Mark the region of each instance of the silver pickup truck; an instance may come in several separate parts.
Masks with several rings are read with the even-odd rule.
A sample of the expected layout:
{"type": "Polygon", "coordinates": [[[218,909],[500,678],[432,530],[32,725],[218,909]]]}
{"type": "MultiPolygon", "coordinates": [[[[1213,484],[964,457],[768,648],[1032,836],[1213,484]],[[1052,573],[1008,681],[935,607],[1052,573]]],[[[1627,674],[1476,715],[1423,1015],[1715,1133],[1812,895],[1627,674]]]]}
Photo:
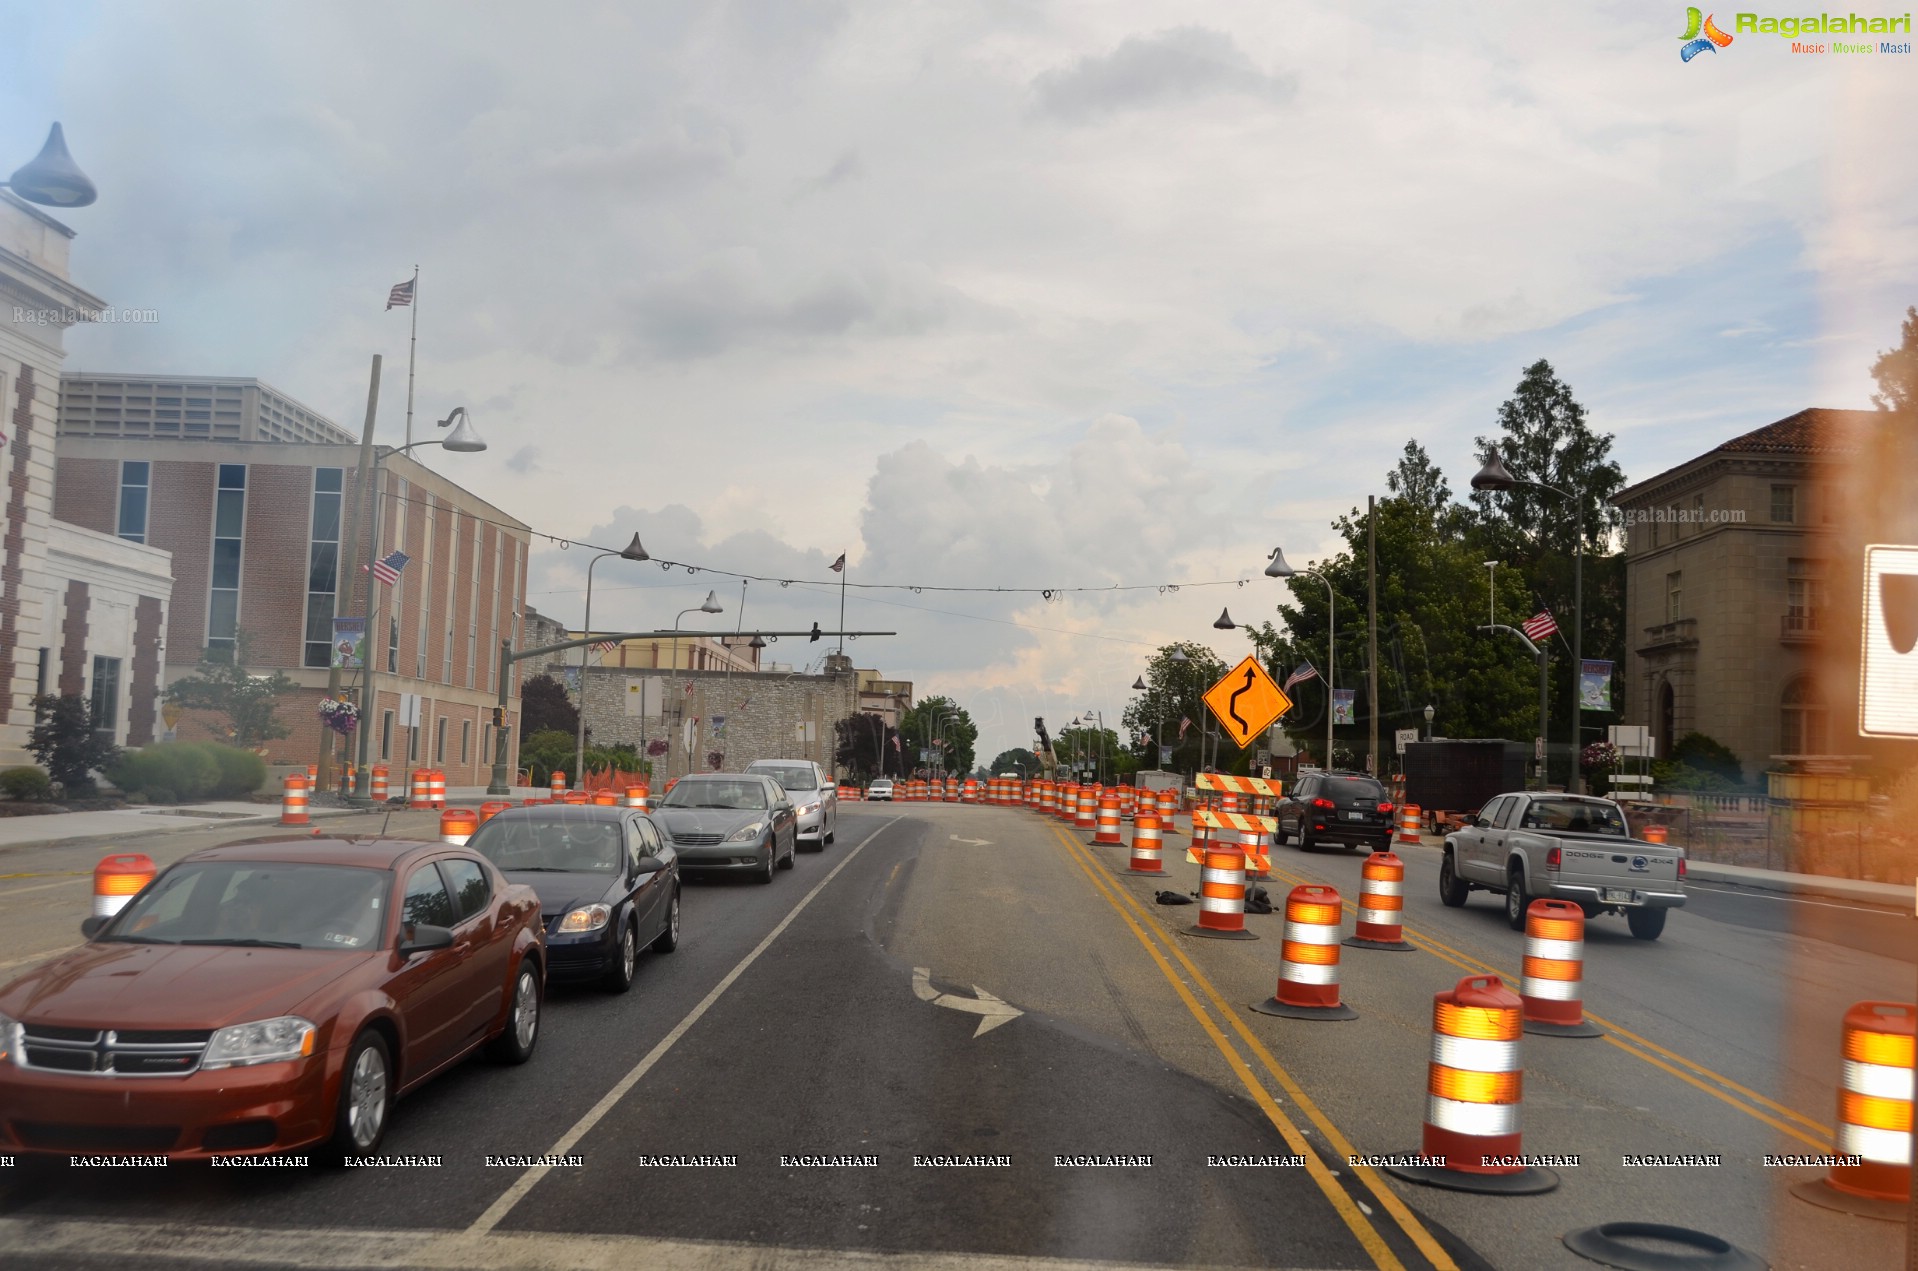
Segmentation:
{"type": "Polygon", "coordinates": [[[1684,906],[1685,857],[1682,849],[1631,839],[1623,812],[1610,800],[1570,795],[1522,792],[1499,795],[1485,804],[1469,826],[1446,837],[1439,884],[1441,902],[1450,907],[1462,907],[1473,889],[1504,894],[1507,921],[1514,930],[1524,930],[1526,910],[1532,900],[1544,897],[1579,903],[1588,919],[1607,912],[1624,913],[1634,937],[1650,941],[1662,934],[1668,909],[1684,906]]]}

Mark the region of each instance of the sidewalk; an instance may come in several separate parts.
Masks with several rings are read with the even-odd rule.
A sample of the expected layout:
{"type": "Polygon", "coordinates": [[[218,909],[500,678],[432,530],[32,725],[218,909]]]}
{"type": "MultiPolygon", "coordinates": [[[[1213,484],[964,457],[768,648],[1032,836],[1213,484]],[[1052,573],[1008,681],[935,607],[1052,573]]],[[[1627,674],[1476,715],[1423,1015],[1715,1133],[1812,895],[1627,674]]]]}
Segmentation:
{"type": "MultiPolygon", "coordinates": [[[[39,846],[96,839],[111,840],[178,830],[201,830],[225,826],[246,827],[277,824],[281,815],[277,804],[222,801],[179,806],[144,807],[0,818],[0,848],[39,846]]],[[[349,814],[357,810],[314,806],[308,811],[312,819],[349,814]]]]}

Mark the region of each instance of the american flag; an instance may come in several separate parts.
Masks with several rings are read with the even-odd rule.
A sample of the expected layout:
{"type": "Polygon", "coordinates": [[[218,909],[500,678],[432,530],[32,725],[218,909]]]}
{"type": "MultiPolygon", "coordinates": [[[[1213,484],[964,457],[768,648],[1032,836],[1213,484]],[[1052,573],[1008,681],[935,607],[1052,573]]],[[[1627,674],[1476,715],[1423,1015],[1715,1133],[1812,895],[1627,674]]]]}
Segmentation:
{"type": "Polygon", "coordinates": [[[397,584],[404,569],[411,559],[408,555],[400,551],[395,551],[388,556],[374,563],[371,571],[375,579],[389,586],[397,584]]]}
{"type": "Polygon", "coordinates": [[[408,279],[407,281],[394,285],[390,290],[386,308],[389,312],[393,307],[406,307],[412,304],[414,296],[415,279],[408,279]]]}
{"type": "Polygon", "coordinates": [[[1319,676],[1316,670],[1309,661],[1300,664],[1290,675],[1283,684],[1283,689],[1288,691],[1298,684],[1319,676]]]}
{"type": "Polygon", "coordinates": [[[592,646],[594,650],[603,653],[609,653],[618,648],[619,642],[615,640],[603,640],[596,643],[592,646]]]}
{"type": "Polygon", "coordinates": [[[1179,732],[1179,738],[1182,740],[1187,730],[1192,726],[1192,722],[1189,717],[1182,717],[1179,732]]]}
{"type": "Polygon", "coordinates": [[[1543,610],[1521,625],[1522,629],[1529,639],[1536,641],[1544,640],[1557,632],[1558,628],[1549,610],[1543,610]]]}
{"type": "Polygon", "coordinates": [[[846,564],[846,555],[842,552],[837,559],[828,567],[834,572],[843,572],[846,564]]]}

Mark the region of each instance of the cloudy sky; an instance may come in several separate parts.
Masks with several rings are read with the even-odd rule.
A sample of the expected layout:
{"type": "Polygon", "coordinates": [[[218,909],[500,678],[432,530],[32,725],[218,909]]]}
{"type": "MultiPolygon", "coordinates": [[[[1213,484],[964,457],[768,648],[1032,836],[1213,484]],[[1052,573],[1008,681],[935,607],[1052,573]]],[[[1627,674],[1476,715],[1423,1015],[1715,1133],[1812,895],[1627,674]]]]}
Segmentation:
{"type": "MultiPolygon", "coordinates": [[[[1277,588],[1259,574],[1274,544],[1300,565],[1332,548],[1331,518],[1375,493],[1408,436],[1422,441],[1458,490],[1523,365],[1545,356],[1575,389],[1633,481],[1805,406],[1868,407],[1868,366],[1918,295],[1918,183],[1904,136],[1918,111],[1918,58],[1791,54],[1789,41],[1755,34],[1681,62],[1682,6],[1382,4],[785,0],[628,5],[63,3],[15,7],[0,60],[0,169],[30,158],[56,118],[101,200],[73,213],[75,280],[118,306],[155,310],[159,321],[71,332],[72,369],[258,376],[357,432],[371,353],[386,356],[380,439],[398,443],[404,426],[407,312],[381,310],[388,288],[421,267],[416,433],[463,403],[492,449],[428,462],[543,532],[530,589],[539,610],[577,624],[588,543],[618,548],[636,531],[656,556],[777,579],[743,587],[749,625],[835,625],[834,556],[849,553],[851,590],[847,626],[900,633],[855,644],[856,661],[962,701],[983,722],[982,757],[1088,709],[1116,719],[1148,654],[1168,639],[1211,638],[1231,658],[1246,647],[1210,621],[1269,617],[1277,588]],[[1048,598],[936,588],[1056,588],[1048,598]]],[[[738,579],[611,562],[595,573],[594,625],[657,626],[717,588],[727,630],[741,617],[738,579]]],[[[802,666],[825,648],[781,641],[771,655],[802,666]]]]}

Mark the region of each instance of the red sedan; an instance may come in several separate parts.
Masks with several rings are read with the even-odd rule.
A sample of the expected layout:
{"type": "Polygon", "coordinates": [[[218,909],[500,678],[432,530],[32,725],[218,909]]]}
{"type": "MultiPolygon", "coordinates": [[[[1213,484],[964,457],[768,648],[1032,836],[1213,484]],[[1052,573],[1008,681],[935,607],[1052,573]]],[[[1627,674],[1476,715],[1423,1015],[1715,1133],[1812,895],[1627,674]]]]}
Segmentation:
{"type": "Polygon", "coordinates": [[[86,920],[87,945],[0,987],[0,1152],[146,1154],[176,1159],[281,1152],[322,1144],[340,1156],[371,1155],[382,1140],[393,1101],[484,1046],[505,1063],[523,1063],[535,1049],[544,982],[545,948],[539,901],[531,888],[510,883],[485,859],[463,847],[386,839],[275,838],[231,844],[190,854],[164,871],[114,917],[86,920]]]}

